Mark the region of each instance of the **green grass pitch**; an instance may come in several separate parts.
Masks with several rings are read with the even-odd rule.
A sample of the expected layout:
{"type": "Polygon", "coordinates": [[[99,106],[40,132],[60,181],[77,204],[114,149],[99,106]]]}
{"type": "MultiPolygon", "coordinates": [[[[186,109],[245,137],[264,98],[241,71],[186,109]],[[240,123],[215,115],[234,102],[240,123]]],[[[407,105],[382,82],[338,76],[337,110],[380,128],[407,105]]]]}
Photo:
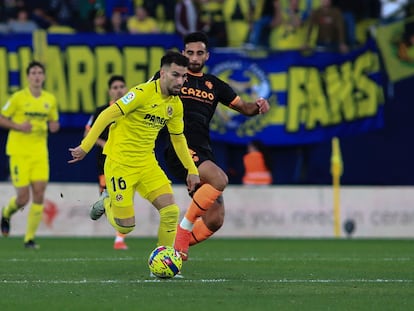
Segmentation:
{"type": "Polygon", "coordinates": [[[191,248],[189,261],[185,262],[182,271],[184,278],[164,280],[150,278],[146,262],[149,254],[155,246],[155,239],[128,238],[129,251],[116,251],[112,249],[113,238],[38,238],[37,242],[42,246],[39,250],[28,250],[23,248],[22,237],[0,238],[0,311],[19,310],[31,311],[40,310],[178,310],[183,311],[226,310],[414,310],[414,240],[340,239],[227,239],[215,238],[191,248]]]}

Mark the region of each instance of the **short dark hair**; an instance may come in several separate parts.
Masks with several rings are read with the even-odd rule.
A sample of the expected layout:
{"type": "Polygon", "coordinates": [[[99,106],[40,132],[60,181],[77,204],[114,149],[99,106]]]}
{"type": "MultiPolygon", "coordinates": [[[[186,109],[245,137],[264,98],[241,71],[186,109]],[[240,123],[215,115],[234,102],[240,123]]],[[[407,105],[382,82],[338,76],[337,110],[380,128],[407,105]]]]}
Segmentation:
{"type": "Polygon", "coordinates": [[[199,31],[188,34],[184,38],[184,43],[185,45],[189,43],[198,42],[203,42],[208,50],[209,46],[209,42],[207,34],[203,32],[199,31]]]}
{"type": "Polygon", "coordinates": [[[114,75],[110,77],[108,81],[108,87],[111,88],[112,84],[116,81],[120,81],[124,83],[124,84],[126,83],[124,77],[120,75],[114,75]]]}
{"type": "Polygon", "coordinates": [[[45,72],[45,66],[41,63],[37,61],[31,61],[28,65],[26,69],[26,74],[28,75],[30,71],[33,67],[40,67],[43,71],[44,74],[45,72]]]}
{"type": "Polygon", "coordinates": [[[173,63],[174,63],[179,66],[188,67],[189,61],[187,57],[178,52],[170,50],[161,58],[161,67],[163,67],[165,65],[170,65],[173,63]]]}

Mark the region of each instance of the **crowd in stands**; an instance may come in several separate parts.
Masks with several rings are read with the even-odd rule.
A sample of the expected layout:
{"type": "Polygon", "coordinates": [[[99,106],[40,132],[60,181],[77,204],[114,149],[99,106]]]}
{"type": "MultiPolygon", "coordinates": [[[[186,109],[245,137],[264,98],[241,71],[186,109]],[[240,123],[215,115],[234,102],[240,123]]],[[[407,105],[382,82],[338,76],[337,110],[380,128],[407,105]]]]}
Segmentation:
{"type": "Polygon", "coordinates": [[[37,29],[44,29],[51,33],[74,33],[85,32],[127,34],[156,33],[177,33],[183,36],[190,32],[201,30],[209,35],[213,47],[271,48],[276,50],[317,47],[345,52],[357,46],[365,40],[368,27],[374,24],[383,23],[406,17],[412,10],[414,0],[105,0],[0,0],[0,33],[31,33],[37,29]]]}

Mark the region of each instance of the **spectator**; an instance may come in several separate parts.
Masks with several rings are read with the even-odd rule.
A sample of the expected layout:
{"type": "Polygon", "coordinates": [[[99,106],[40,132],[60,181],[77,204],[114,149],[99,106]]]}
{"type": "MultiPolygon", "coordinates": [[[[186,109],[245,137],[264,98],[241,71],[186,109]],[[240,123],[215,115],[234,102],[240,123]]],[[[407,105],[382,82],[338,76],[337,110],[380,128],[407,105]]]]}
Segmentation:
{"type": "Polygon", "coordinates": [[[174,9],[176,4],[176,0],[143,0],[143,6],[146,8],[149,15],[155,17],[157,16],[157,11],[161,9],[163,12],[164,17],[169,20],[173,20],[174,18],[174,9]]]}
{"type": "MultiPolygon", "coordinates": [[[[95,16],[97,12],[103,12],[105,15],[105,4],[104,0],[90,0],[86,1],[78,1],[79,15],[79,19],[77,23],[77,31],[92,32],[94,28],[94,22],[95,16]]],[[[109,21],[108,17],[106,20],[109,21]]]]}
{"type": "Polygon", "coordinates": [[[175,25],[177,33],[183,37],[190,33],[201,30],[204,30],[204,26],[201,21],[199,17],[199,7],[196,5],[194,0],[178,0],[175,9],[175,25]]]}
{"type": "Polygon", "coordinates": [[[313,10],[311,14],[304,48],[309,50],[312,31],[316,28],[317,30],[316,46],[328,51],[339,51],[345,54],[348,50],[348,47],[345,41],[345,34],[343,17],[341,11],[331,5],[331,0],[321,0],[321,4],[319,8],[313,10]]]}
{"type": "Polygon", "coordinates": [[[223,4],[225,0],[200,0],[200,12],[202,24],[206,25],[206,29],[205,29],[210,40],[210,45],[213,47],[226,47],[228,44],[227,31],[223,13],[224,9],[223,4]]]}
{"type": "Polygon", "coordinates": [[[121,14],[124,20],[133,15],[134,15],[134,0],[106,0],[105,3],[105,14],[109,20],[114,11],[119,11],[121,14]]]}
{"type": "Polygon", "coordinates": [[[346,41],[349,46],[353,47],[357,45],[356,34],[356,24],[357,14],[360,7],[360,0],[333,0],[333,6],[338,8],[341,10],[344,20],[345,25],[346,41]]]}
{"type": "Polygon", "coordinates": [[[110,19],[109,30],[110,33],[120,34],[127,33],[128,31],[126,25],[125,19],[123,17],[121,12],[117,10],[115,10],[112,14],[110,19]]]}
{"type": "Polygon", "coordinates": [[[59,24],[59,23],[53,16],[51,19],[51,25],[47,28],[47,32],[49,33],[60,34],[72,34],[76,33],[76,31],[73,27],[66,25],[59,24]]]}
{"type": "Polygon", "coordinates": [[[137,6],[135,9],[135,15],[128,18],[127,23],[127,28],[129,33],[134,34],[143,34],[158,33],[160,32],[158,27],[155,18],[149,16],[146,10],[143,6],[137,6]]]}
{"type": "Polygon", "coordinates": [[[52,22],[52,18],[48,13],[48,7],[46,1],[33,1],[32,7],[31,11],[29,8],[29,10],[31,13],[30,17],[40,28],[45,29],[46,29],[51,26],[52,22]]]}
{"type": "Polygon", "coordinates": [[[300,0],[286,0],[281,3],[281,23],[276,29],[271,31],[269,42],[270,48],[280,50],[292,50],[299,49],[303,46],[304,36],[306,30],[303,25],[307,18],[311,9],[309,2],[306,7],[300,7],[300,0]]]}
{"type": "Polygon", "coordinates": [[[274,28],[281,24],[282,20],[280,1],[278,0],[265,0],[260,17],[260,18],[253,22],[251,26],[250,33],[248,38],[248,42],[247,46],[254,47],[260,46],[265,47],[269,47],[269,39],[270,31],[274,28]]]}
{"type": "Polygon", "coordinates": [[[168,33],[174,33],[175,30],[174,13],[176,2],[176,0],[143,0],[143,5],[147,10],[148,14],[156,19],[159,25],[160,31],[168,33]]]}
{"type": "Polygon", "coordinates": [[[54,18],[57,24],[64,26],[68,26],[76,29],[78,25],[79,15],[80,17],[79,10],[77,0],[51,0],[49,6],[49,15],[54,18]]]}
{"type": "Polygon", "coordinates": [[[243,157],[243,161],[245,169],[245,173],[242,180],[244,185],[268,185],[272,184],[273,180],[271,171],[272,167],[270,157],[263,143],[258,140],[253,140],[248,144],[247,149],[247,154],[243,157]]]}
{"type": "Polygon", "coordinates": [[[27,10],[23,8],[22,8],[18,10],[17,14],[16,19],[13,19],[9,20],[8,24],[8,28],[11,33],[31,33],[35,31],[38,28],[36,23],[31,20],[29,20],[29,16],[27,10]]]}
{"type": "Polygon", "coordinates": [[[91,17],[93,25],[92,26],[92,31],[98,34],[103,34],[108,32],[110,28],[109,23],[103,10],[97,10],[92,12],[92,16],[91,17]]]}

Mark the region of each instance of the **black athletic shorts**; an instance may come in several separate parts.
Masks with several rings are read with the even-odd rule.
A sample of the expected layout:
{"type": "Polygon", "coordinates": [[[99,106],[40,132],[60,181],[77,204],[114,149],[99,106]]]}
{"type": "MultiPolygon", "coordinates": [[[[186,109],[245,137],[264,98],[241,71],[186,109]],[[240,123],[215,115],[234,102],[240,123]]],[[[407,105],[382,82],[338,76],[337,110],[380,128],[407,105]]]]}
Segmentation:
{"type": "MultiPolygon", "coordinates": [[[[170,144],[165,151],[165,159],[169,173],[170,173],[176,178],[184,182],[185,183],[187,176],[187,170],[184,168],[175,152],[174,147],[170,144]]],[[[215,163],[215,159],[212,151],[204,148],[200,148],[194,147],[196,148],[189,148],[194,162],[197,167],[206,160],[210,160],[215,163]]]]}

